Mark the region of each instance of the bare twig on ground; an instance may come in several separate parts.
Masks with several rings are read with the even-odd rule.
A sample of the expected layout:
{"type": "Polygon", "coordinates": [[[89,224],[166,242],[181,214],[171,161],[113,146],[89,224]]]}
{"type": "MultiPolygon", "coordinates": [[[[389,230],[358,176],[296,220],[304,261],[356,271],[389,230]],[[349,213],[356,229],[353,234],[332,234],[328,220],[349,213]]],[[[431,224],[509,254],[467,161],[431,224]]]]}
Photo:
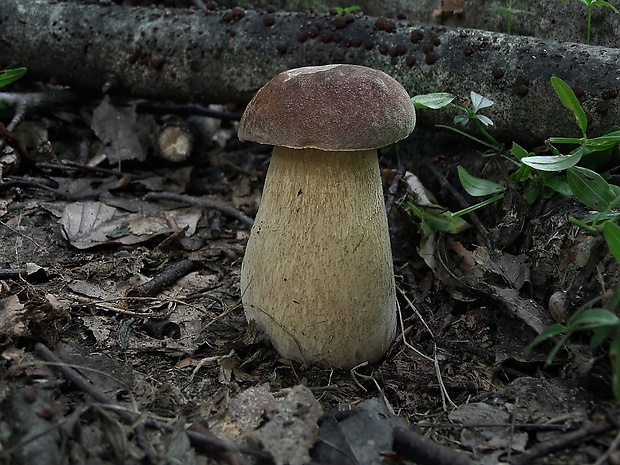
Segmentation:
{"type": "Polygon", "coordinates": [[[474,462],[469,459],[464,453],[439,444],[420,434],[401,428],[394,429],[394,437],[393,450],[420,465],[474,465],[474,462]]]}
{"type": "Polygon", "coordinates": [[[174,283],[194,269],[194,264],[190,259],[185,259],[175,263],[145,283],[135,288],[128,292],[128,297],[145,297],[154,296],[174,283]]]}
{"type": "Polygon", "coordinates": [[[511,465],[529,465],[534,459],[545,456],[557,451],[575,446],[591,437],[596,437],[607,433],[617,428],[613,425],[608,423],[598,424],[594,424],[590,422],[586,422],[582,427],[577,430],[565,434],[554,439],[550,439],[544,442],[539,443],[533,446],[523,453],[513,458],[511,465]]]}
{"type": "Polygon", "coordinates": [[[217,210],[228,216],[238,220],[246,225],[253,226],[254,220],[235,208],[221,202],[215,200],[207,199],[181,194],[161,192],[146,193],[145,200],[167,200],[179,202],[217,210]]]}

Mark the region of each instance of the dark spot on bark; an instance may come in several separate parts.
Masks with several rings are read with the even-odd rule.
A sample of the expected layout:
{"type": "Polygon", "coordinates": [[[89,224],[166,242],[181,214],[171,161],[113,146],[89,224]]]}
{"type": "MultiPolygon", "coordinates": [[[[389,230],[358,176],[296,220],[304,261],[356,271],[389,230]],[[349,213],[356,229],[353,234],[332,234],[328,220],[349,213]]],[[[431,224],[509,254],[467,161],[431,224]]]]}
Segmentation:
{"type": "Polygon", "coordinates": [[[424,44],[422,48],[422,52],[425,54],[427,54],[433,51],[434,49],[434,47],[430,44],[424,44]]]}
{"type": "Polygon", "coordinates": [[[286,54],[287,50],[287,46],[283,44],[279,44],[276,46],[277,52],[281,55],[282,55],[286,54]]]}
{"type": "Polygon", "coordinates": [[[492,74],[493,77],[498,80],[504,77],[505,73],[505,71],[501,68],[495,68],[497,69],[493,69],[492,74]]]}
{"type": "Polygon", "coordinates": [[[344,15],[345,21],[346,19],[347,24],[351,23],[355,21],[355,17],[352,13],[348,12],[344,15]]]}
{"type": "Polygon", "coordinates": [[[397,19],[402,20],[403,20],[407,19],[407,15],[403,12],[401,11],[397,13],[397,19]]]}
{"type": "Polygon", "coordinates": [[[333,22],[334,26],[336,29],[340,29],[344,28],[347,24],[347,22],[344,16],[337,16],[334,20],[333,22]]]}
{"type": "Polygon", "coordinates": [[[263,23],[266,27],[270,27],[274,25],[275,23],[275,17],[271,14],[269,14],[263,17],[263,23]]]}
{"type": "Polygon", "coordinates": [[[245,9],[241,7],[235,7],[232,9],[233,17],[234,21],[237,21],[241,19],[245,16],[245,9]]]}
{"type": "Polygon", "coordinates": [[[423,38],[424,37],[424,33],[421,29],[416,29],[412,31],[410,38],[411,42],[415,44],[420,42],[423,38]]]}
{"type": "Polygon", "coordinates": [[[407,56],[405,60],[405,62],[408,67],[412,67],[414,66],[416,62],[415,58],[411,56],[407,56]]]}
{"type": "Polygon", "coordinates": [[[515,81],[515,83],[518,87],[520,85],[529,86],[530,82],[528,77],[522,74],[518,75],[515,81]]]}
{"type": "Polygon", "coordinates": [[[437,59],[436,55],[432,52],[426,54],[425,59],[426,64],[431,65],[435,64],[437,60],[437,59]]]}
{"type": "Polygon", "coordinates": [[[384,44],[380,44],[378,47],[378,51],[383,55],[386,55],[388,52],[388,46],[384,44]]]}
{"type": "Polygon", "coordinates": [[[324,32],[323,34],[322,32],[320,39],[322,43],[329,43],[332,39],[332,33],[328,32],[324,32]]]}
{"type": "Polygon", "coordinates": [[[473,55],[474,51],[473,47],[471,45],[467,45],[463,50],[463,54],[467,57],[469,57],[473,55]]]}
{"type": "Polygon", "coordinates": [[[360,38],[356,37],[352,37],[348,39],[347,40],[346,45],[349,47],[357,47],[361,46],[362,42],[362,41],[360,38]]]}
{"type": "Polygon", "coordinates": [[[342,40],[342,35],[339,33],[333,33],[332,36],[332,42],[337,43],[341,42],[342,40]]]}
{"type": "Polygon", "coordinates": [[[298,42],[302,43],[306,42],[307,38],[308,38],[306,34],[304,33],[299,33],[297,37],[298,42]]]}
{"type": "Polygon", "coordinates": [[[315,38],[317,37],[319,33],[319,29],[318,28],[314,26],[310,26],[307,33],[309,38],[315,38]]]}
{"type": "Polygon", "coordinates": [[[602,91],[601,96],[603,100],[608,100],[615,99],[618,95],[618,90],[616,89],[606,89],[602,91]]]}
{"type": "Polygon", "coordinates": [[[579,101],[583,101],[583,98],[584,100],[586,96],[585,94],[585,90],[580,86],[575,86],[572,90],[579,101]]]}
{"type": "Polygon", "coordinates": [[[396,28],[396,26],[395,22],[388,19],[384,17],[380,17],[376,20],[375,25],[375,27],[380,30],[382,30],[386,32],[391,33],[395,32],[396,28]]]}
{"type": "Polygon", "coordinates": [[[523,97],[527,95],[529,90],[528,86],[523,84],[519,84],[515,86],[515,94],[521,97],[523,97]]]}
{"type": "Polygon", "coordinates": [[[596,106],[596,113],[597,113],[603,116],[606,116],[609,110],[609,106],[606,102],[600,101],[599,101],[596,106]]]}
{"type": "Polygon", "coordinates": [[[431,43],[432,41],[433,45],[438,46],[441,44],[441,41],[439,37],[435,35],[434,35],[431,40],[431,43]]]}
{"type": "Polygon", "coordinates": [[[364,46],[365,50],[371,50],[373,49],[375,45],[374,42],[370,41],[368,41],[364,43],[364,46]]]}

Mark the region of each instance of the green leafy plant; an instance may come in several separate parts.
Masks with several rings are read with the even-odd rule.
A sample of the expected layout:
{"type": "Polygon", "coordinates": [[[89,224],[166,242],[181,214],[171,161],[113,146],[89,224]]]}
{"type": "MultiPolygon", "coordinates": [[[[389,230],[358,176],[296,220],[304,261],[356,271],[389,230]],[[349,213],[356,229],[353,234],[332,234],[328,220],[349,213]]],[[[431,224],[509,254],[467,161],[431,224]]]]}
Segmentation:
{"type": "Polygon", "coordinates": [[[406,208],[416,217],[420,220],[420,228],[423,235],[427,236],[432,231],[437,231],[454,234],[462,231],[470,226],[462,219],[462,216],[499,200],[504,196],[505,187],[497,183],[470,175],[462,166],[458,166],[457,169],[460,180],[466,192],[475,197],[480,197],[492,195],[494,196],[457,212],[453,213],[438,205],[417,205],[410,200],[405,203],[406,208]]]}
{"type": "Polygon", "coordinates": [[[484,139],[479,138],[454,127],[445,125],[437,125],[437,127],[445,129],[454,132],[477,142],[494,150],[501,150],[501,144],[485,129],[494,125],[493,121],[488,117],[479,113],[480,110],[487,108],[493,105],[493,101],[471,90],[469,100],[461,104],[453,103],[456,97],[448,93],[438,93],[424,94],[412,97],[411,100],[414,106],[419,109],[433,109],[452,108],[456,109],[461,113],[454,117],[453,121],[455,125],[464,126],[471,122],[481,134],[484,139]]]}
{"type": "MultiPolygon", "coordinates": [[[[576,0],[585,5],[587,10],[586,15],[587,26],[586,37],[586,43],[589,44],[590,43],[591,29],[591,24],[592,12],[594,7],[605,7],[613,10],[618,15],[619,11],[615,6],[608,2],[603,0],[576,0]]],[[[566,3],[570,0],[562,0],[562,2],[566,3]]]]}
{"type": "Polygon", "coordinates": [[[0,72],[0,88],[5,87],[19,79],[24,76],[26,72],[26,68],[11,68],[1,71],[0,72]]]}
{"type": "Polygon", "coordinates": [[[515,14],[521,14],[534,15],[534,12],[527,10],[519,9],[513,7],[513,0],[508,0],[508,7],[497,7],[495,12],[506,14],[507,18],[507,33],[510,34],[512,33],[512,16],[515,14]]]}
{"type": "MultiPolygon", "coordinates": [[[[540,334],[534,340],[525,350],[526,357],[535,346],[550,340],[556,339],[555,344],[549,352],[546,359],[546,365],[551,364],[559,351],[576,332],[593,331],[590,341],[590,349],[594,350],[602,346],[606,341],[610,341],[608,348],[612,370],[612,388],[614,396],[620,403],[620,320],[616,313],[620,310],[620,285],[617,285],[609,302],[606,307],[592,307],[602,300],[603,296],[598,297],[583,305],[567,320],[566,324],[557,323],[549,326],[540,334]]],[[[608,220],[602,228],[605,240],[615,258],[620,262],[620,227],[608,220]]]]}
{"type": "MultiPolygon", "coordinates": [[[[26,72],[26,68],[20,67],[22,68],[11,68],[0,71],[0,88],[4,88],[24,76],[26,72]]],[[[6,106],[0,103],[0,112],[6,111],[6,106]]]]}
{"type": "Polygon", "coordinates": [[[357,5],[351,5],[353,6],[345,7],[335,7],[335,11],[336,11],[338,15],[342,15],[344,13],[352,13],[357,11],[361,11],[361,7],[357,5]]]}

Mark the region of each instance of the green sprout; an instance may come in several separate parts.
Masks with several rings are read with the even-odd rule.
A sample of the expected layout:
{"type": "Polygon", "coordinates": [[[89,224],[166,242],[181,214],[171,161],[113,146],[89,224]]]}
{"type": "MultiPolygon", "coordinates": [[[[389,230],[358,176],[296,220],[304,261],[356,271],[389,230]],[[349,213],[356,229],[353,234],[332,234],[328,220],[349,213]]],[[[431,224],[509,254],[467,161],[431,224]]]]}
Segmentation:
{"type": "Polygon", "coordinates": [[[464,126],[471,122],[482,135],[484,140],[453,127],[445,125],[437,125],[437,127],[449,130],[475,141],[494,150],[500,151],[501,145],[485,128],[495,125],[489,117],[478,113],[481,110],[489,107],[493,105],[493,101],[471,90],[469,100],[462,105],[453,103],[456,97],[448,93],[437,93],[425,94],[412,97],[411,100],[414,106],[419,109],[430,109],[453,108],[459,110],[461,114],[457,115],[453,120],[454,124],[464,126]]]}
{"type": "MultiPolygon", "coordinates": [[[[589,44],[590,43],[591,29],[591,23],[592,13],[594,6],[601,7],[605,7],[613,10],[618,15],[619,11],[615,6],[608,2],[603,0],[577,0],[586,6],[587,12],[587,20],[586,43],[589,44]]],[[[561,0],[566,3],[570,0],[561,0]]]]}
{"type": "Polygon", "coordinates": [[[357,11],[361,11],[361,7],[357,5],[351,5],[353,6],[345,7],[335,7],[335,10],[339,16],[345,13],[352,13],[357,11]]]}
{"type": "Polygon", "coordinates": [[[496,12],[508,15],[507,16],[507,33],[510,34],[512,33],[512,16],[515,14],[521,14],[534,15],[534,12],[526,10],[515,8],[513,6],[513,0],[508,0],[508,7],[497,7],[496,12]]]}

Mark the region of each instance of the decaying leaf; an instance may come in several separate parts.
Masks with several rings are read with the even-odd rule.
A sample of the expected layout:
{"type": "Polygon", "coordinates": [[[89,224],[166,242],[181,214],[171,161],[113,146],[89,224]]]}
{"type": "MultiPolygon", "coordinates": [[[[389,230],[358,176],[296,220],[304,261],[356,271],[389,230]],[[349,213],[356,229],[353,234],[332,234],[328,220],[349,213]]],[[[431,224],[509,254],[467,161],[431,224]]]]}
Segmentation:
{"type": "Polygon", "coordinates": [[[405,422],[390,411],[383,399],[374,398],[365,401],[345,412],[339,412],[339,416],[331,415],[326,415],[321,424],[319,435],[319,441],[313,451],[313,460],[320,463],[330,463],[344,465],[371,465],[383,463],[382,454],[392,449],[393,437],[393,432],[396,427],[406,428],[405,422]]]}
{"type": "Polygon", "coordinates": [[[165,234],[186,228],[185,234],[189,236],[195,232],[196,225],[202,214],[201,210],[196,208],[188,208],[142,214],[128,213],[100,202],[76,202],[66,206],[60,221],[63,235],[73,246],[79,249],[84,249],[107,243],[135,244],[148,240],[159,234],[165,234]]]}
{"type": "Polygon", "coordinates": [[[19,301],[19,297],[15,294],[4,299],[0,300],[0,334],[12,338],[21,336],[25,332],[26,326],[25,322],[26,318],[24,305],[19,301]]]}
{"type": "Polygon", "coordinates": [[[126,108],[118,108],[110,104],[109,98],[107,95],[93,113],[91,127],[99,139],[107,146],[106,155],[111,162],[116,163],[126,160],[132,160],[136,159],[142,161],[146,159],[149,140],[149,129],[143,122],[139,120],[134,105],[126,108]]]}

